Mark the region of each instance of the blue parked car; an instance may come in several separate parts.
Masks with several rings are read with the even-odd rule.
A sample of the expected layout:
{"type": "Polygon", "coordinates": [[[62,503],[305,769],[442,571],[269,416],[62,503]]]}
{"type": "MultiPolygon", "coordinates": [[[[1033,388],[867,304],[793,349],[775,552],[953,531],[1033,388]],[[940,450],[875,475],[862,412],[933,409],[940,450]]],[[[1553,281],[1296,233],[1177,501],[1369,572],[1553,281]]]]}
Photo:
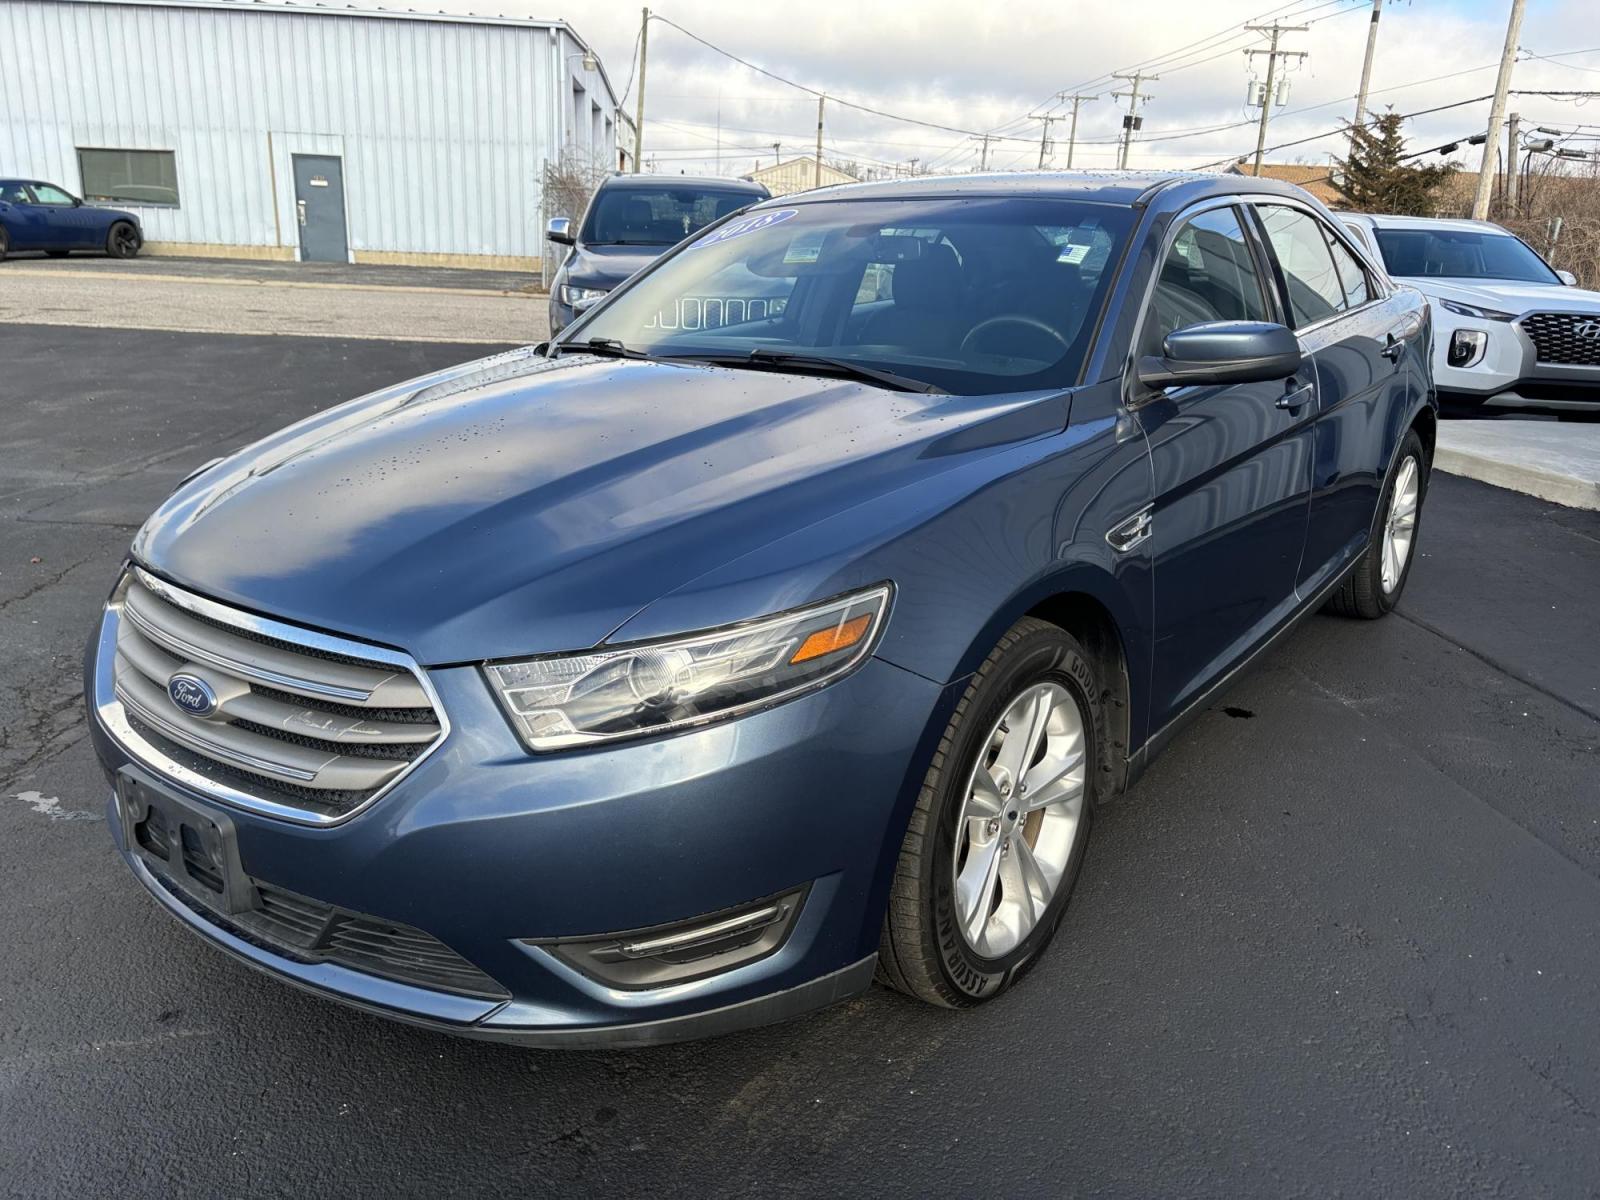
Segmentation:
{"type": "MultiPolygon", "coordinates": [[[[758,183],[729,179],[620,174],[603,179],[578,224],[564,216],[550,219],[545,236],[555,246],[568,247],[549,289],[549,319],[552,336],[616,287],[678,243],[715,221],[770,196],[767,187],[758,183]]],[[[704,297],[687,297],[684,303],[689,321],[704,318],[704,297]]]]}
{"type": "Polygon", "coordinates": [[[1072,894],[1095,816],[1243,666],[1318,608],[1374,619],[1394,608],[1411,568],[1436,428],[1426,302],[1391,283],[1303,191],[1251,177],[1032,174],[900,180],[774,200],[710,227],[616,290],[554,342],[446,370],[323,412],[198,472],[141,527],[87,656],[92,738],[113,784],[112,835],[138,881],[190,929],[244,961],[320,994],[436,1029],[543,1045],[634,1044],[697,1036],[794,1015],[882,982],[941,1006],[968,1006],[1000,994],[1040,958],[1072,894]],[[695,329],[667,320],[682,301],[742,281],[767,304],[695,329]]]}
{"type": "Polygon", "coordinates": [[[133,213],[90,205],[53,184],[30,180],[0,179],[0,261],[11,251],[43,251],[54,257],[62,257],[74,251],[99,251],[116,258],[134,258],[143,244],[142,225],[133,213]]]}

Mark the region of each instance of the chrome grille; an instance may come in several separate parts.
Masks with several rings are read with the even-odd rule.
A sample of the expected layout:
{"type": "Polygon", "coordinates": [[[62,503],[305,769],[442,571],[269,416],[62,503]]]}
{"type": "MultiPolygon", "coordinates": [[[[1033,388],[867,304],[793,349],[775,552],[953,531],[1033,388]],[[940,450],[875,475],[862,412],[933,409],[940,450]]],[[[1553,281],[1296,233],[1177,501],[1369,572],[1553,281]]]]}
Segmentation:
{"type": "Polygon", "coordinates": [[[1600,366],[1600,314],[1536,313],[1522,319],[1521,325],[1535,346],[1538,362],[1550,364],[1600,366]]]}
{"type": "Polygon", "coordinates": [[[346,818],[387,790],[442,739],[448,726],[422,673],[403,655],[252,616],[185,592],[136,568],[124,579],[109,607],[115,621],[114,700],[128,731],[155,753],[137,755],[154,767],[193,785],[197,776],[217,798],[307,823],[329,824],[346,818]],[[169,697],[168,684],[175,674],[201,679],[215,698],[215,710],[200,716],[181,708],[169,697]]]}

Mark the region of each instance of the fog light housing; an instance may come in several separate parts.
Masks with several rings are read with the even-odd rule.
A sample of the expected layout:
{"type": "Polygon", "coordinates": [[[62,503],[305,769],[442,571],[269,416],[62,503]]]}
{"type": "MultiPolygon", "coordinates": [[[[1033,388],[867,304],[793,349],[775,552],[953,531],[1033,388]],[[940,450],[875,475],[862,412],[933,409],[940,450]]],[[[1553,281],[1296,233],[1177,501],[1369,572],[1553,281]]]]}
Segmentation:
{"type": "Polygon", "coordinates": [[[1463,368],[1475,365],[1483,359],[1487,346],[1488,334],[1482,330],[1455,330],[1452,335],[1447,354],[1447,364],[1454,368],[1463,368]]]}
{"type": "Polygon", "coordinates": [[[635,990],[659,988],[706,978],[769,957],[785,944],[807,895],[808,887],[683,921],[593,937],[554,939],[523,939],[523,944],[541,948],[580,973],[608,987],[635,990]]]}

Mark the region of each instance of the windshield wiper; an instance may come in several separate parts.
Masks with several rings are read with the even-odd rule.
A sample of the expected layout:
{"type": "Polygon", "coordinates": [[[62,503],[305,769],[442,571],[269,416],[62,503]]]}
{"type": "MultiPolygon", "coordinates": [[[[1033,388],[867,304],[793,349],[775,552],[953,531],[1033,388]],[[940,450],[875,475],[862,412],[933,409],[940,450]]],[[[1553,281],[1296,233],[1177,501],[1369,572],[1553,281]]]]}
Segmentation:
{"type": "Polygon", "coordinates": [[[582,342],[568,342],[558,343],[552,348],[554,353],[558,355],[565,352],[577,352],[617,358],[642,359],[649,357],[644,351],[627,347],[619,339],[603,337],[595,337],[582,342]]]}
{"type": "Polygon", "coordinates": [[[791,371],[797,373],[814,373],[849,378],[898,391],[943,395],[948,393],[935,385],[887,370],[866,365],[850,359],[804,354],[759,346],[745,355],[697,354],[670,357],[706,362],[721,366],[762,368],[791,371]]]}

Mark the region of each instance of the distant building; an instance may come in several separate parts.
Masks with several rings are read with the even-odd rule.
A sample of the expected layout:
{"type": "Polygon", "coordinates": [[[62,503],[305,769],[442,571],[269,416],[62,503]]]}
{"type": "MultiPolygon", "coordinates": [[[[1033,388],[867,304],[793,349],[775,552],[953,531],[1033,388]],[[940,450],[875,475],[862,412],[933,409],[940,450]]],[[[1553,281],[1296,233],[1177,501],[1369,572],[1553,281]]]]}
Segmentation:
{"type": "Polygon", "coordinates": [[[592,50],[565,22],[337,7],[295,0],[0,0],[0,173],[54,182],[88,199],[139,213],[150,252],[277,259],[536,269],[544,249],[541,209],[544,164],[567,154],[611,171],[634,149],[631,132],[619,139],[617,93],[592,50]]]}
{"type": "MultiPolygon", "coordinates": [[[[807,190],[818,186],[816,158],[812,156],[800,156],[752,171],[742,178],[763,184],[776,196],[807,190]]],[[[824,162],[821,167],[820,186],[859,182],[857,178],[824,162]]]]}
{"type": "MultiPolygon", "coordinates": [[[[1307,164],[1285,164],[1263,163],[1260,176],[1266,178],[1301,186],[1329,208],[1341,208],[1349,206],[1346,198],[1330,179],[1332,167],[1307,164]]],[[[1251,176],[1255,174],[1252,161],[1245,164],[1235,163],[1227,169],[1228,174],[1251,176]]]]}

